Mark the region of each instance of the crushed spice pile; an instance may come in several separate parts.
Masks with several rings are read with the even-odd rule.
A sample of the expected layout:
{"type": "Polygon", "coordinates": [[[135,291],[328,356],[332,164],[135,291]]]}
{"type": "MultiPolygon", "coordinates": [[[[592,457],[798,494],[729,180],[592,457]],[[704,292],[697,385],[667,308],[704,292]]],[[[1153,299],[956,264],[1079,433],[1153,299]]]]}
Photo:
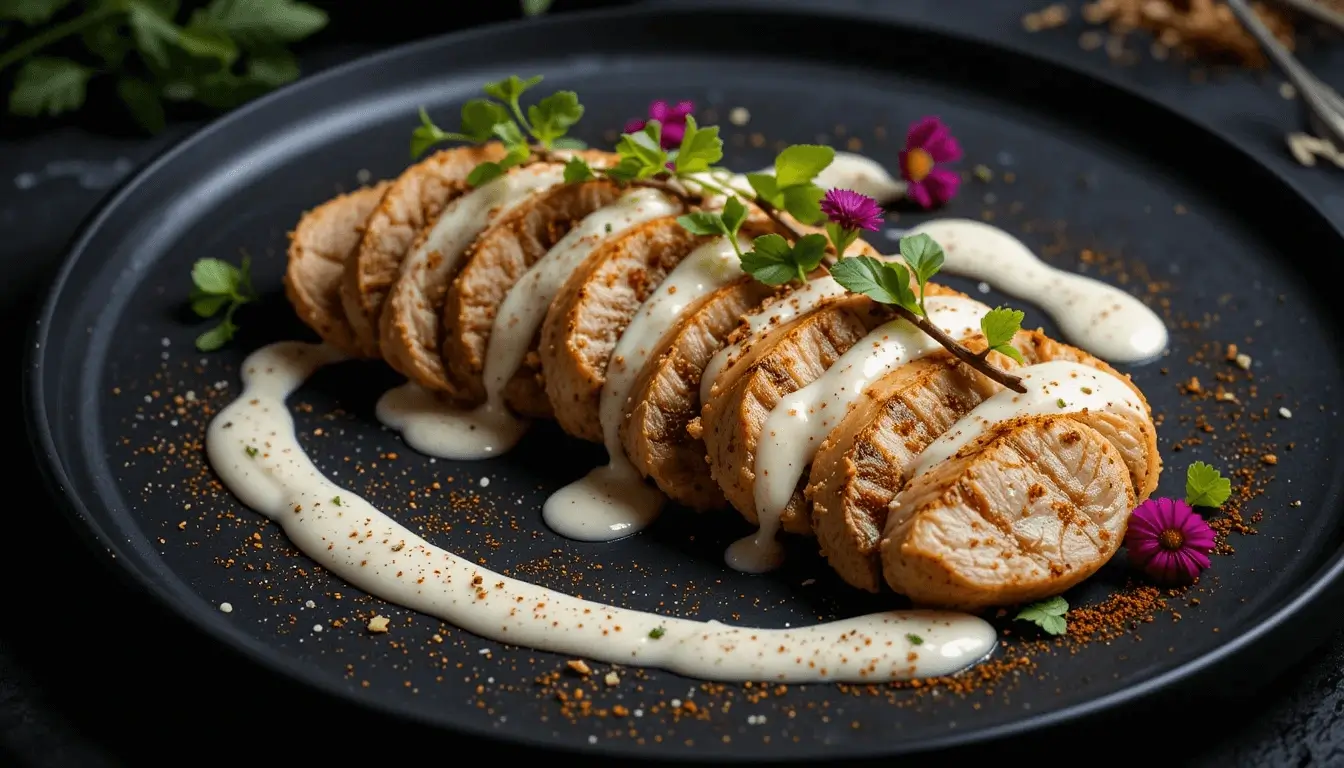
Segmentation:
{"type": "MultiPolygon", "coordinates": [[[[1224,3],[1213,0],[1096,0],[1082,5],[1080,16],[1087,25],[1107,27],[1108,36],[1095,29],[1084,30],[1078,41],[1087,51],[1103,47],[1111,58],[1129,63],[1136,55],[1127,46],[1128,38],[1136,31],[1148,32],[1152,37],[1151,52],[1154,58],[1165,59],[1172,53],[1213,63],[1228,63],[1261,69],[1268,63],[1259,46],[1224,3]]],[[[1294,47],[1301,20],[1288,11],[1255,1],[1250,5],[1264,23],[1291,51],[1294,47]]],[[[1035,32],[1064,26],[1070,20],[1071,9],[1061,2],[1024,15],[1022,22],[1025,29],[1035,32]]]]}

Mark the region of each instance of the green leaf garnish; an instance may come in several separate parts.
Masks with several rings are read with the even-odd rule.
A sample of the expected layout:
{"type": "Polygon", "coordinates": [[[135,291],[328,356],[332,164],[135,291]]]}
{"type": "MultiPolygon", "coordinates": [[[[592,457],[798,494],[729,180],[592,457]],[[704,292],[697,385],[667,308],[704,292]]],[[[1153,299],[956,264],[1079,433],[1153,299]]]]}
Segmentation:
{"type": "Polygon", "coordinates": [[[239,306],[256,300],[256,294],[251,282],[249,257],[244,256],[239,267],[218,259],[200,259],[192,266],[191,277],[193,285],[190,301],[193,312],[201,317],[214,317],[224,310],[224,317],[217,326],[199,335],[196,340],[196,346],[200,351],[207,352],[219,349],[232,339],[238,328],[232,319],[239,306]]]}
{"type": "MultiPolygon", "coordinates": [[[[327,24],[327,14],[314,6],[290,0],[215,0],[194,10],[185,25],[178,21],[178,0],[99,0],[80,4],[83,11],[35,32],[0,54],[0,71],[21,64],[8,99],[9,112],[22,116],[53,115],[78,109],[85,101],[86,87],[93,74],[110,74],[118,95],[138,124],[154,133],[165,125],[162,101],[190,101],[221,109],[235,106],[298,76],[297,65],[283,47],[317,31],[327,24]],[[72,51],[73,60],[41,55],[47,47],[58,43],[72,51]],[[82,57],[70,41],[78,39],[86,54],[82,57]],[[80,58],[94,59],[91,67],[80,58]],[[137,61],[145,66],[130,69],[137,61]]],[[[71,4],[66,0],[0,0],[0,20],[13,19],[33,26],[52,22],[54,15],[71,4]]]]}
{"type": "Polygon", "coordinates": [[[512,106],[517,103],[523,94],[528,90],[541,82],[543,77],[539,75],[524,80],[515,75],[511,75],[504,80],[486,84],[482,89],[488,94],[512,106]]]}
{"type": "Polygon", "coordinates": [[[468,184],[473,187],[478,187],[503,175],[506,169],[501,163],[492,161],[487,161],[479,164],[469,173],[466,180],[468,184]]]}
{"type": "Polygon", "coordinates": [[[1207,507],[1214,508],[1221,507],[1231,495],[1231,479],[1223,477],[1217,469],[1206,463],[1196,461],[1188,467],[1186,479],[1186,503],[1193,507],[1207,507]]]}
{"type": "Polygon", "coordinates": [[[923,644],[924,640],[921,636],[914,634],[906,634],[906,639],[913,645],[918,646],[923,644]]]}
{"type": "Polygon", "coordinates": [[[648,636],[652,639],[658,639],[664,636],[666,632],[665,628],[660,626],[653,629],[649,631],[648,636]]]}
{"type": "Polygon", "coordinates": [[[11,19],[19,21],[26,25],[33,26],[47,21],[56,13],[69,4],[70,0],[7,0],[0,3],[0,19],[11,19]]]}
{"type": "Polygon", "coordinates": [[[834,148],[815,145],[794,145],[784,149],[775,159],[775,174],[752,173],[747,175],[748,182],[760,198],[777,208],[783,209],[803,224],[815,224],[823,219],[819,204],[825,192],[813,182],[816,176],[834,160],[834,148]]]}
{"type": "Polygon", "coordinates": [[[577,123],[584,113],[584,108],[579,102],[577,94],[571,91],[560,91],[544,98],[535,105],[527,108],[533,136],[546,148],[550,148],[555,140],[564,136],[571,126],[577,123]]]}
{"type": "Polygon", "coordinates": [[[521,0],[521,5],[524,15],[529,16],[534,16],[542,14],[546,12],[552,4],[553,0],[521,0]]]}
{"type": "Polygon", "coordinates": [[[720,214],[727,236],[735,238],[748,215],[746,207],[737,197],[729,197],[726,201],[720,214]]]}
{"type": "Polygon", "coordinates": [[[1056,596],[1046,600],[1028,605],[1017,614],[1014,620],[1030,622],[1038,626],[1047,633],[1051,635],[1060,635],[1065,633],[1067,629],[1067,621],[1065,617],[1069,609],[1067,601],[1061,596],[1056,596]]]}
{"type": "Polygon", "coordinates": [[[623,134],[617,144],[616,151],[618,162],[606,170],[606,174],[616,180],[622,182],[651,178],[667,171],[668,153],[661,148],[661,123],[651,119],[641,131],[623,134]]]}
{"type": "Polygon", "coordinates": [[[805,235],[792,245],[783,237],[777,234],[767,234],[753,240],[753,250],[742,254],[740,258],[743,270],[764,284],[774,286],[783,285],[794,279],[806,284],[810,272],[817,268],[825,255],[827,239],[819,234],[805,235]]]}
{"type": "Polygon", "coordinates": [[[582,150],[587,149],[588,145],[583,141],[574,137],[563,136],[555,139],[552,143],[552,149],[569,150],[582,150]]]}
{"type": "Polygon", "coordinates": [[[940,270],[945,260],[944,251],[936,241],[925,233],[901,237],[899,245],[901,256],[908,266],[917,283],[920,292],[919,303],[923,314],[928,314],[924,311],[925,301],[925,291],[928,280],[940,270]]]}
{"type": "Polygon", "coordinates": [[[719,135],[718,126],[700,128],[692,115],[687,115],[685,119],[685,132],[674,162],[676,173],[683,174],[708,172],[713,165],[723,158],[723,143],[719,135]]]}
{"type": "Polygon", "coordinates": [[[1001,307],[992,310],[981,319],[981,329],[987,344],[986,354],[990,351],[996,351],[1009,357],[1021,364],[1024,360],[1020,352],[1011,343],[1020,328],[1025,315],[1022,311],[1001,307]]]}
{"type": "Polygon", "coordinates": [[[576,156],[569,159],[565,166],[563,179],[566,184],[585,182],[594,179],[595,175],[592,169],[586,161],[581,158],[576,156]]]}
{"type": "Polygon", "coordinates": [[[907,269],[899,263],[887,262],[868,256],[840,258],[830,269],[831,276],[842,286],[851,292],[863,294],[878,302],[902,307],[917,315],[921,313],[914,294],[909,285],[910,277],[907,269]]]}
{"type": "MultiPolygon", "coordinates": [[[[461,111],[461,134],[466,140],[477,143],[482,143],[495,136],[495,127],[500,124],[510,122],[509,112],[502,104],[484,99],[473,99],[464,104],[461,111]]],[[[429,122],[427,116],[421,109],[422,124],[429,122]]]]}
{"type": "Polygon", "coordinates": [[[260,451],[256,447],[252,446],[245,446],[245,453],[250,457],[256,457],[260,451]]]}
{"type": "Polygon", "coordinates": [[[53,116],[80,108],[85,100],[87,83],[93,71],[69,59],[44,57],[31,60],[19,70],[9,97],[9,110],[16,115],[34,117],[44,114],[53,116]]]}
{"type": "Polygon", "coordinates": [[[775,178],[780,189],[811,184],[817,175],[833,162],[836,150],[828,146],[816,145],[794,145],[785,148],[775,159],[775,178]]]}

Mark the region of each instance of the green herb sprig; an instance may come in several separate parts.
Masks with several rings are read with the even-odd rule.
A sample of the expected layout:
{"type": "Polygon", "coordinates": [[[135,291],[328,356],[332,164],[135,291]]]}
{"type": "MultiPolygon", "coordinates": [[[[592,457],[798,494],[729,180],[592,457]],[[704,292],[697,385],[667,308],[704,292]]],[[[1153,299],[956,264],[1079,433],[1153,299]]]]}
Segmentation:
{"type": "Polygon", "coordinates": [[[415,159],[437,144],[447,141],[481,144],[494,139],[504,144],[506,155],[502,160],[481,162],[468,176],[467,183],[478,186],[501,176],[509,169],[527,162],[538,151],[545,153],[555,149],[581,149],[586,146],[580,141],[567,136],[568,130],[581,119],[584,109],[574,91],[557,91],[523,110],[521,97],[543,80],[540,75],[525,79],[511,74],[507,79],[485,85],[484,92],[493,99],[473,99],[462,106],[459,132],[445,131],[434,123],[424,108],[420,109],[421,125],[412,133],[411,154],[415,159]]]}
{"type": "Polygon", "coordinates": [[[1231,496],[1231,482],[1214,467],[1204,462],[1197,461],[1188,466],[1186,480],[1186,503],[1193,507],[1202,507],[1217,508],[1222,506],[1231,496]]]}
{"type": "Polygon", "coordinates": [[[831,277],[844,288],[895,308],[898,314],[932,337],[959,359],[1015,391],[1026,392],[1021,378],[989,364],[987,357],[990,351],[998,351],[1021,363],[1024,359],[1011,342],[1020,329],[1024,313],[1000,307],[987,313],[980,324],[988,346],[978,354],[972,352],[933,323],[928,321],[925,306],[925,293],[929,280],[939,272],[945,261],[945,253],[939,244],[925,233],[905,236],[900,241],[901,261],[889,261],[867,256],[843,257],[830,267],[831,277]],[[911,288],[912,275],[918,292],[911,288]]]}
{"type": "Polygon", "coordinates": [[[218,259],[208,258],[199,260],[194,264],[191,274],[193,285],[190,301],[193,312],[204,319],[224,313],[221,322],[213,328],[199,335],[195,342],[197,349],[203,352],[215,351],[230,341],[238,329],[233,319],[238,307],[256,300],[257,296],[250,277],[250,258],[244,255],[239,267],[218,259]]]}
{"type": "Polygon", "coordinates": [[[1056,636],[1064,634],[1067,630],[1067,620],[1066,616],[1069,609],[1069,603],[1061,596],[1056,596],[1046,600],[1027,605],[1016,615],[1015,620],[1029,622],[1035,624],[1048,634],[1056,636]]]}
{"type": "Polygon", "coordinates": [[[31,33],[0,54],[0,72],[19,64],[8,99],[8,112],[18,116],[57,115],[78,110],[84,104],[91,81],[104,78],[115,80],[116,93],[137,123],[152,133],[165,127],[165,102],[195,102],[218,110],[233,107],[299,76],[298,64],[284,46],[312,35],[327,25],[327,14],[317,7],[292,0],[213,0],[181,20],[178,0],[89,0],[75,4],[67,0],[0,0],[0,27],[10,20],[25,26],[31,33]],[[73,58],[45,55],[51,45],[77,38],[84,52],[73,58]]]}

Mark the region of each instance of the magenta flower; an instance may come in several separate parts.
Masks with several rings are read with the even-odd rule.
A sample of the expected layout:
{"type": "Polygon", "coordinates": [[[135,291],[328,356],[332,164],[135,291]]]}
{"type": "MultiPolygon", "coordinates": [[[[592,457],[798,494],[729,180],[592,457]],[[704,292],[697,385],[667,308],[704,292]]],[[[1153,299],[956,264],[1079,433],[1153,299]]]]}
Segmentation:
{"type": "Polygon", "coordinates": [[[1131,562],[1156,581],[1171,585],[1184,585],[1192,583],[1197,576],[1211,565],[1208,555],[1212,552],[1215,544],[1214,532],[1198,513],[1183,501],[1169,498],[1149,499],[1136,508],[1130,517],[1124,542],[1131,562]]]}
{"type": "Polygon", "coordinates": [[[686,117],[694,111],[695,106],[693,102],[688,100],[679,102],[674,106],[663,100],[651,102],[648,119],[644,120],[636,118],[626,122],[625,133],[632,133],[642,130],[650,120],[658,120],[661,125],[661,145],[663,149],[673,149],[679,147],[684,136],[686,117]]]}
{"type": "Polygon", "coordinates": [[[843,189],[832,189],[826,192],[820,204],[821,211],[833,223],[845,230],[860,230],[879,231],[882,225],[882,209],[874,199],[854,191],[843,189]]]}
{"type": "Polygon", "coordinates": [[[905,149],[899,155],[900,174],[908,184],[906,195],[926,210],[946,203],[955,196],[961,179],[956,172],[935,167],[939,163],[954,162],[962,158],[962,150],[959,144],[939,118],[928,115],[912,124],[907,134],[905,149]]]}

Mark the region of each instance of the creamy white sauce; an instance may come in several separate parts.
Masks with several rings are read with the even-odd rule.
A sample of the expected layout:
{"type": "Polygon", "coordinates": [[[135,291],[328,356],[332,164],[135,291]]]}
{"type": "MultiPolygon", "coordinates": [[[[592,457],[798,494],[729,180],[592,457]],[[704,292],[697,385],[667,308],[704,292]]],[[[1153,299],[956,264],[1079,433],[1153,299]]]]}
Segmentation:
{"type": "Polygon", "coordinates": [[[987,656],[997,641],[990,624],[967,614],[922,611],[888,612],[796,629],[757,629],[670,617],[593,602],[501,575],[431,544],[352,492],[329,481],[302,451],[285,399],[320,366],[341,360],[340,354],[323,345],[283,342],[256,351],[243,363],[243,392],[210,423],[206,444],[209,459],[225,486],[248,506],[277,523],[299,550],[348,583],[377,597],[435,617],[489,640],[605,662],[657,667],[702,680],[808,682],[819,681],[872,682],[951,674],[987,656]]]}
{"type": "Polygon", "coordinates": [[[846,290],[831,277],[827,275],[810,281],[804,286],[776,300],[766,307],[758,309],[742,317],[748,328],[740,341],[721,348],[711,357],[702,374],[700,386],[700,403],[708,403],[714,384],[740,357],[743,350],[774,328],[814,308],[825,299],[845,294],[846,290]]]}
{"type": "MultiPolygon", "coordinates": [[[[782,399],[771,411],[763,426],[754,457],[754,495],[759,531],[732,544],[725,554],[726,563],[738,570],[756,574],[773,569],[783,562],[783,550],[776,538],[782,513],[787,506],[805,469],[810,465],[822,441],[872,383],[899,367],[942,349],[938,342],[905,320],[897,319],[873,330],[842,355],[822,376],[782,399]]],[[[955,296],[928,297],[926,304],[929,321],[957,340],[979,333],[979,323],[990,308],[974,300],[955,296]]]]}
{"type": "Polygon", "coordinates": [[[941,245],[946,255],[943,271],[986,282],[1010,295],[1034,303],[1051,316],[1069,340],[1099,357],[1115,363],[1135,363],[1155,358],[1167,347],[1168,332],[1160,317],[1129,293],[1096,279],[1059,270],[1043,262],[1015,237],[994,226],[968,219],[944,219],[925,222],[911,229],[907,234],[927,234],[941,245]]]}
{"type": "MultiPolygon", "coordinates": [[[[674,268],[643,305],[620,336],[609,361],[600,400],[600,422],[609,462],[553,494],[545,503],[542,511],[549,527],[567,537],[589,541],[606,541],[635,533],[654,522],[665,500],[660,491],[646,483],[627,457],[620,438],[620,430],[633,383],[658,342],[691,303],[743,275],[736,252],[726,238],[719,238],[696,249],[674,268]]],[[[750,243],[740,238],[739,247],[750,248],[750,243]]]]}
{"type": "Polygon", "coordinates": [[[1069,361],[1053,361],[1015,369],[1027,391],[1023,393],[1005,389],[984,400],[927,447],[921,454],[912,471],[912,477],[922,474],[950,458],[996,424],[1021,416],[1076,413],[1086,410],[1133,414],[1146,419],[1146,411],[1129,386],[1116,376],[1086,365],[1069,361]]]}

